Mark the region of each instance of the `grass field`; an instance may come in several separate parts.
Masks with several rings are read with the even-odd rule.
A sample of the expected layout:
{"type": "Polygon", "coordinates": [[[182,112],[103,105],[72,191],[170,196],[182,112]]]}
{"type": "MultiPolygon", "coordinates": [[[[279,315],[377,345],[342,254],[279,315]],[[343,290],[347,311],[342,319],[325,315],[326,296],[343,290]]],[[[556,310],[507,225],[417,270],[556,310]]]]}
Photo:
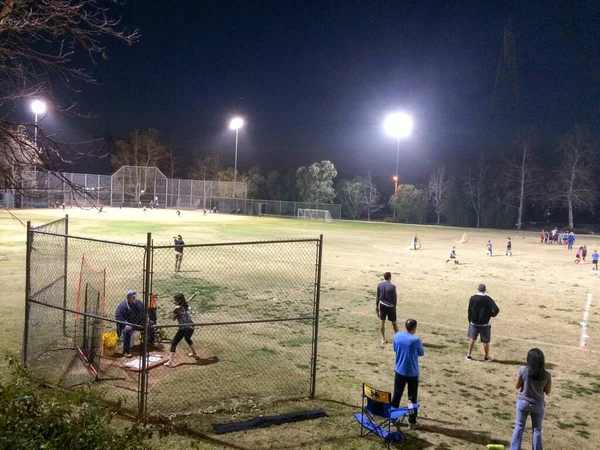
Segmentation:
{"type": "MultiPolygon", "coordinates": [[[[182,234],[187,243],[225,242],[247,240],[324,237],[324,248],[317,385],[317,399],[273,404],[239,405],[234,411],[185,417],[190,433],[157,442],[157,448],[189,448],[190,435],[204,448],[293,448],[378,449],[383,447],[373,438],[358,438],[358,425],[352,417],[360,402],[360,388],[363,381],[382,389],[393,389],[394,354],[390,344],[381,345],[374,310],[374,291],[384,271],[391,271],[399,293],[399,324],[409,317],[419,320],[418,333],[425,346],[425,356],[421,358],[420,411],[424,429],[407,432],[409,439],[405,449],[437,448],[478,449],[489,443],[508,443],[512,432],[516,395],[512,381],[529,348],[541,347],[553,376],[553,393],[548,397],[543,436],[548,449],[596,449],[600,434],[596,412],[600,391],[600,332],[598,314],[592,306],[587,350],[579,350],[582,319],[588,292],[598,298],[599,277],[590,275],[591,265],[573,265],[574,253],[561,246],[539,244],[538,234],[370,223],[317,223],[283,219],[206,215],[184,211],[180,220],[173,211],[109,210],[105,212],[69,210],[71,234],[144,243],[146,232],[152,232],[155,241],[169,242],[174,234],[182,234]],[[465,361],[468,300],[482,281],[502,311],[493,321],[491,353],[496,361],[484,364],[481,345],[477,345],[472,362],[465,361]],[[321,407],[327,410],[329,418],[222,436],[210,435],[210,423],[233,421],[280,412],[321,407]],[[452,245],[456,246],[461,265],[444,264],[452,245]],[[420,235],[424,247],[417,251],[407,251],[415,231],[420,235]],[[504,257],[504,244],[509,233],[513,238],[513,257],[504,257]],[[487,258],[485,244],[489,238],[494,243],[495,257],[487,258]],[[469,242],[459,245],[463,231],[469,232],[469,242]]],[[[3,313],[0,319],[0,351],[20,352],[23,330],[25,227],[4,211],[0,215],[0,301],[3,313]]],[[[62,210],[16,211],[19,218],[41,224],[62,216],[62,210]]],[[[592,237],[580,236],[575,244],[588,246],[589,254],[600,241],[592,237]]],[[[524,438],[524,448],[529,446],[530,427],[524,438]]]]}

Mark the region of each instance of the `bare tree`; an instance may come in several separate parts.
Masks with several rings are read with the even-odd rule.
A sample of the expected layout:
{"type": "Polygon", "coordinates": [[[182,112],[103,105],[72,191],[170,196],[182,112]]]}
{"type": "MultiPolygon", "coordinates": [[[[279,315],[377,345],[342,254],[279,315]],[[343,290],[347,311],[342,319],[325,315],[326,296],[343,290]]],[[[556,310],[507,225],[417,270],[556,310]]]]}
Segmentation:
{"type": "Polygon", "coordinates": [[[481,156],[474,167],[470,165],[465,182],[465,193],[476,214],[476,225],[478,229],[480,227],[480,223],[482,204],[484,193],[486,170],[486,166],[482,156],[481,156]]]}
{"type": "MultiPolygon", "coordinates": [[[[35,125],[12,120],[15,112],[23,101],[34,98],[43,98],[54,110],[79,115],[74,105],[58,107],[66,101],[55,102],[52,93],[57,91],[59,86],[65,86],[75,91],[80,91],[83,85],[97,81],[86,68],[85,59],[80,56],[85,54],[94,65],[100,59],[108,58],[103,42],[108,38],[114,38],[131,45],[140,38],[137,30],[127,31],[120,23],[120,19],[111,19],[110,8],[114,8],[115,2],[99,0],[5,0],[0,3],[0,141],[2,156],[11,155],[0,167],[0,179],[6,189],[19,190],[23,184],[22,176],[35,166],[54,171],[61,165],[73,162],[79,156],[90,153],[92,147],[97,151],[100,143],[65,143],[59,141],[57,136],[46,136],[42,129],[38,129],[38,146],[29,136],[35,125]],[[26,127],[29,131],[24,133],[20,127],[26,127]]],[[[69,179],[63,179],[72,188],[85,194],[86,190],[72,185],[69,179]]]]}
{"type": "Polygon", "coordinates": [[[191,179],[206,180],[215,180],[216,178],[218,163],[218,158],[216,154],[212,152],[205,153],[199,158],[194,161],[194,165],[190,173],[191,179]]]}
{"type": "Polygon", "coordinates": [[[175,176],[180,170],[183,160],[183,159],[175,154],[173,147],[169,146],[166,151],[166,163],[170,178],[174,180],[175,176]]]}
{"type": "Polygon", "coordinates": [[[598,143],[592,142],[589,130],[577,127],[573,133],[562,136],[558,142],[558,149],[560,157],[560,167],[554,175],[551,190],[554,200],[568,209],[569,230],[574,228],[574,209],[587,209],[592,210],[597,196],[593,181],[593,168],[598,149],[598,143]]]}
{"type": "Polygon", "coordinates": [[[383,208],[384,206],[380,201],[381,199],[381,195],[378,191],[376,186],[372,183],[372,179],[369,171],[366,177],[362,180],[363,188],[363,192],[362,209],[367,215],[367,220],[370,221],[371,215],[376,212],[383,208]]]}
{"type": "Polygon", "coordinates": [[[498,199],[500,203],[518,210],[516,229],[521,230],[522,226],[523,213],[526,200],[535,195],[538,184],[537,175],[538,169],[532,158],[531,143],[530,137],[522,136],[518,145],[518,151],[509,159],[505,160],[502,174],[502,178],[499,179],[498,192],[498,199]]]}
{"type": "Polygon", "coordinates": [[[448,182],[445,178],[445,167],[443,166],[431,175],[427,188],[428,197],[431,199],[434,210],[437,216],[437,226],[440,222],[440,216],[443,211],[444,202],[443,202],[445,195],[448,182]]]}
{"type": "Polygon", "coordinates": [[[140,194],[148,190],[149,177],[153,177],[153,171],[149,171],[144,169],[162,166],[167,158],[167,152],[164,146],[160,142],[160,135],[158,131],[154,129],[147,130],[133,130],[126,139],[117,140],[116,145],[117,151],[111,158],[111,162],[114,167],[119,168],[125,166],[132,166],[136,168],[125,171],[124,188],[127,195],[133,197],[136,201],[140,201],[140,194]]]}

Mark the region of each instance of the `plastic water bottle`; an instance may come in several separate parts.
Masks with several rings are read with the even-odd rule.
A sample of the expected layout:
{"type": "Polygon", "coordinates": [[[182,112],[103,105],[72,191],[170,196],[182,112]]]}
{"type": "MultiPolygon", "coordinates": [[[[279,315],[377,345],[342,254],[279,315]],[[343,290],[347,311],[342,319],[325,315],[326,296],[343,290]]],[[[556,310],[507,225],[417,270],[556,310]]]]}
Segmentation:
{"type": "Polygon", "coordinates": [[[408,412],[409,416],[414,416],[414,407],[412,402],[409,398],[407,405],[408,408],[408,412]]]}

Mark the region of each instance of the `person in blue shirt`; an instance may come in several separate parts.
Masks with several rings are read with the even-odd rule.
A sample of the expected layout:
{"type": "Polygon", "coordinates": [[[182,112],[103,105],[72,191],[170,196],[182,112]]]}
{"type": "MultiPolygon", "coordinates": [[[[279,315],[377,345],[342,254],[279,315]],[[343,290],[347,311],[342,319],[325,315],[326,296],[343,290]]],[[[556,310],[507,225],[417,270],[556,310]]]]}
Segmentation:
{"type": "MultiPolygon", "coordinates": [[[[126,299],[121,302],[117,307],[115,314],[115,318],[117,322],[117,335],[121,338],[123,345],[123,354],[127,357],[131,357],[131,345],[132,335],[135,330],[141,330],[142,328],[144,313],[144,304],[136,298],[136,291],[130,290],[126,294],[126,299]]],[[[152,346],[154,342],[154,329],[149,327],[149,342],[152,346]]],[[[150,326],[153,323],[149,322],[150,326]]]]}
{"type": "Polygon", "coordinates": [[[447,263],[451,260],[453,260],[455,264],[459,264],[459,262],[457,258],[455,247],[453,246],[451,251],[449,257],[446,262],[447,263]]]}
{"type": "Polygon", "coordinates": [[[574,236],[573,232],[569,232],[567,239],[568,246],[568,250],[571,250],[573,247],[575,240],[575,234],[574,236]]]}
{"type": "MultiPolygon", "coordinates": [[[[398,408],[406,385],[408,385],[408,398],[414,405],[418,400],[418,389],[420,372],[418,358],[424,355],[424,347],[419,337],[415,336],[417,328],[417,321],[413,319],[409,319],[405,321],[406,332],[397,332],[394,337],[393,348],[396,354],[396,364],[394,390],[392,400],[392,406],[398,408]]],[[[422,425],[417,421],[417,409],[415,409],[414,414],[409,417],[409,428],[417,428],[422,425]]]]}
{"type": "Polygon", "coordinates": [[[493,249],[492,244],[490,240],[488,240],[487,247],[487,252],[486,254],[490,256],[494,256],[492,255],[493,249]]]}
{"type": "Polygon", "coordinates": [[[596,249],[593,251],[592,258],[593,270],[597,271],[598,269],[598,265],[599,255],[596,249]]]}

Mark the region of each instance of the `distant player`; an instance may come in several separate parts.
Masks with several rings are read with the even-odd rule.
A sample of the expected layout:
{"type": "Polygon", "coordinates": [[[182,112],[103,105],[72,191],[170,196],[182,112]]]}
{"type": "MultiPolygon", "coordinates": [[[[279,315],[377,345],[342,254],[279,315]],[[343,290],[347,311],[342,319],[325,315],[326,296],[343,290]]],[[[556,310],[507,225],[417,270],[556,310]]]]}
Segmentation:
{"type": "Polygon", "coordinates": [[[450,260],[454,260],[454,264],[459,264],[459,262],[457,258],[457,253],[456,255],[455,247],[452,247],[452,249],[450,253],[449,258],[446,262],[447,264],[450,260]]]}
{"type": "Polygon", "coordinates": [[[181,218],[181,214],[179,209],[177,209],[176,212],[179,218],[180,216],[181,218]]]}
{"type": "Polygon", "coordinates": [[[413,239],[413,249],[416,250],[417,250],[418,240],[418,236],[416,233],[413,239]]]}
{"type": "Polygon", "coordinates": [[[180,270],[183,256],[184,246],[184,242],[181,235],[177,235],[177,237],[173,237],[174,241],[175,261],[175,272],[179,272],[180,270]]]}
{"type": "Polygon", "coordinates": [[[586,262],[587,252],[587,247],[585,244],[582,249],[582,255],[581,253],[582,260],[582,264],[586,262]]]}
{"type": "Polygon", "coordinates": [[[592,254],[592,266],[593,264],[592,270],[597,271],[598,269],[598,265],[599,255],[596,249],[595,248],[592,254]]]}
{"type": "Polygon", "coordinates": [[[492,244],[490,240],[488,240],[487,246],[487,250],[486,255],[490,256],[491,258],[493,250],[492,249],[492,244]]]}
{"type": "Polygon", "coordinates": [[[510,237],[508,237],[508,239],[506,249],[506,256],[512,256],[512,242],[510,237]]]}
{"type": "Polygon", "coordinates": [[[207,213],[207,209],[205,207],[203,210],[203,214],[205,217],[207,213]]]}
{"type": "Polygon", "coordinates": [[[103,205],[101,205],[99,210],[98,213],[102,213],[103,211],[103,205]]]}

